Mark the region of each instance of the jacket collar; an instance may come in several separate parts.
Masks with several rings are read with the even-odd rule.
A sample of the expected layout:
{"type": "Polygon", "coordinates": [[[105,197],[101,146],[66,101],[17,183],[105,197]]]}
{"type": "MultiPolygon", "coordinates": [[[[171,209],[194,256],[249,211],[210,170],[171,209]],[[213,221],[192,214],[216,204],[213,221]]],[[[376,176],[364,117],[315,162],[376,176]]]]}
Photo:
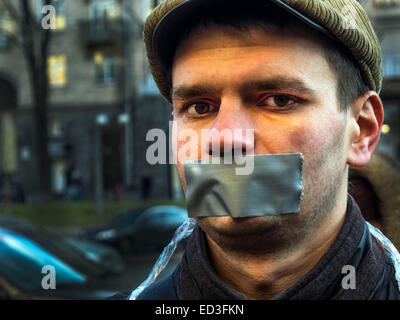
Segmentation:
{"type": "MultiPolygon", "coordinates": [[[[340,299],[344,296],[348,299],[366,299],[373,290],[383,270],[384,255],[377,245],[372,243],[371,236],[358,207],[353,198],[349,195],[345,221],[335,241],[315,266],[304,276],[288,288],[276,296],[273,300],[300,300],[323,299],[340,299]],[[342,272],[344,265],[352,265],[356,270],[356,290],[344,290],[341,285],[343,277],[347,274],[342,272]],[[370,254],[373,247],[374,254],[370,254]]],[[[204,233],[197,225],[190,238],[183,258],[178,290],[178,298],[186,299],[215,300],[219,299],[230,300],[247,299],[244,295],[227,285],[219,276],[212,266],[204,233]]]]}

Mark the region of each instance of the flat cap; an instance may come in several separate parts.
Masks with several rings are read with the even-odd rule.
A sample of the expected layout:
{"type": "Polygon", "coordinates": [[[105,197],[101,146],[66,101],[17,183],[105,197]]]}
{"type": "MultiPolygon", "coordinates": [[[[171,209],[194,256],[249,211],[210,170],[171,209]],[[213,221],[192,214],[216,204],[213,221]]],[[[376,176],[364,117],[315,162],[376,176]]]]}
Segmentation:
{"type": "MultiPolygon", "coordinates": [[[[380,92],[382,81],[382,55],[380,45],[366,12],[356,0],[242,0],[239,5],[244,7],[250,3],[259,2],[272,3],[282,8],[287,12],[295,16],[309,26],[338,41],[349,49],[358,63],[365,82],[372,91],[380,92]]],[[[186,24],[206,6],[209,10],[214,5],[222,4],[229,11],[232,1],[214,0],[163,0],[151,13],[146,20],[144,31],[144,39],[151,72],[161,94],[171,103],[170,93],[171,89],[171,82],[168,72],[171,66],[179,35],[183,31],[186,24]]]]}

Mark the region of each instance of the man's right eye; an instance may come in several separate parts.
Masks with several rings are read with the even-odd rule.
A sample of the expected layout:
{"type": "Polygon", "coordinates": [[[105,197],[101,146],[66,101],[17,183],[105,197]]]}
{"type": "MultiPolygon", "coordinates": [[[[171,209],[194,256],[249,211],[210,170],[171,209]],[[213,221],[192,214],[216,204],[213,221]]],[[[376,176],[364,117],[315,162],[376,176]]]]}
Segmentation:
{"type": "Polygon", "coordinates": [[[187,113],[192,116],[204,115],[205,114],[209,113],[211,108],[210,105],[210,104],[202,102],[198,103],[194,103],[188,106],[187,109],[187,113]]]}

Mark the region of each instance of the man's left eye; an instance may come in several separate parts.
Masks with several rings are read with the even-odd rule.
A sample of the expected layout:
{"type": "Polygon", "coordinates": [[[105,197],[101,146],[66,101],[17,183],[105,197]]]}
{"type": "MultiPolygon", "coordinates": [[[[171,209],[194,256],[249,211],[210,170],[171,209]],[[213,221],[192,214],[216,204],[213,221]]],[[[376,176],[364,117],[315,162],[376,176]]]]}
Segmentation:
{"type": "Polygon", "coordinates": [[[198,103],[194,103],[190,105],[187,109],[187,112],[191,115],[193,116],[204,115],[210,112],[211,107],[210,106],[208,103],[200,102],[198,103]]]}
{"type": "Polygon", "coordinates": [[[294,103],[295,102],[293,98],[287,95],[272,95],[274,96],[270,96],[263,100],[262,104],[265,105],[272,107],[281,108],[285,107],[294,103]]]}

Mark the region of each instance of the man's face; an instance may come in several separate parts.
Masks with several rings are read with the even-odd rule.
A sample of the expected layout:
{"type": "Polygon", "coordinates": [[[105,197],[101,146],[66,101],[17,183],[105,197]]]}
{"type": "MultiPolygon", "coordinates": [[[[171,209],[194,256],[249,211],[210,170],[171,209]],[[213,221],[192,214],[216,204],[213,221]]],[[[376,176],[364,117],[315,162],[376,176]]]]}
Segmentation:
{"type": "Polygon", "coordinates": [[[198,28],[178,46],[172,71],[172,96],[176,126],[172,136],[176,137],[184,129],[193,129],[199,138],[176,142],[177,166],[184,190],[186,187],[183,164],[187,159],[211,157],[204,145],[210,146],[220,138],[212,132],[201,140],[201,129],[231,130],[244,129],[254,129],[254,142],[244,136],[236,137],[235,146],[246,147],[255,154],[302,153],[304,158],[303,178],[304,182],[304,193],[300,213],[255,218],[235,219],[228,217],[210,217],[197,219],[201,228],[216,242],[223,241],[237,247],[239,237],[241,243],[262,238],[276,247],[284,243],[286,238],[292,241],[320,223],[346,199],[347,168],[346,161],[353,133],[348,125],[347,116],[341,112],[337,98],[337,78],[325,59],[322,46],[311,36],[300,30],[289,29],[283,32],[268,32],[255,27],[245,32],[222,26],[212,26],[208,28],[198,28]],[[186,155],[178,150],[189,143],[199,150],[197,155],[186,155]],[[278,237],[280,243],[271,243],[278,237]]]}

